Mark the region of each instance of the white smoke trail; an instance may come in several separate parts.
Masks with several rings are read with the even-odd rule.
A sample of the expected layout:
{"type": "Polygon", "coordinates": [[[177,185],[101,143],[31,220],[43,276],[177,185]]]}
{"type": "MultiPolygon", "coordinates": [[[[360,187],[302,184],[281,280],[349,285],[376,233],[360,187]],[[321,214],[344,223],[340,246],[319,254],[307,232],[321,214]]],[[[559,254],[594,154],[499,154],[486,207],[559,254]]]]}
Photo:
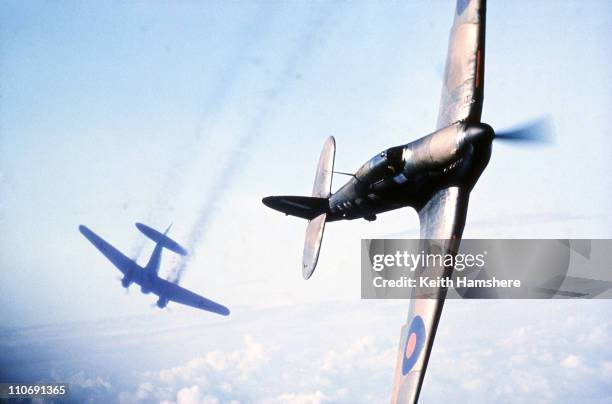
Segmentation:
{"type": "MultiPolygon", "coordinates": [[[[312,20],[306,26],[305,30],[296,42],[279,75],[278,81],[263,93],[267,94],[254,115],[254,119],[240,137],[237,148],[229,155],[220,170],[221,174],[207,191],[207,197],[200,210],[199,216],[195,223],[186,247],[190,251],[194,250],[206,234],[210,220],[213,214],[215,203],[222,198],[229,188],[228,186],[238,172],[239,167],[249,158],[249,150],[254,141],[263,136],[263,128],[273,115],[279,98],[283,95],[283,90],[291,87],[286,84],[295,79],[298,63],[312,52],[316,43],[320,42],[318,37],[325,38],[325,32],[324,27],[332,15],[329,10],[324,8],[319,10],[312,16],[312,20]]],[[[190,255],[179,264],[170,274],[169,278],[175,282],[179,282],[194,255],[190,255]]]]}
{"type": "MultiPolygon", "coordinates": [[[[251,48],[255,48],[260,42],[259,38],[267,25],[267,20],[255,18],[252,25],[246,25],[242,30],[245,34],[239,36],[247,39],[235,48],[230,59],[222,71],[222,75],[215,81],[215,87],[207,93],[206,97],[201,107],[201,120],[197,122],[194,130],[193,143],[190,147],[185,147],[184,151],[170,164],[171,169],[167,173],[158,194],[149,210],[147,217],[141,220],[145,223],[151,223],[160,218],[158,212],[165,212],[169,218],[174,210],[174,198],[184,186],[185,174],[194,163],[209,137],[203,134],[206,128],[211,126],[212,117],[217,115],[222,106],[236,87],[238,74],[244,65],[243,60],[244,56],[251,48]]],[[[147,242],[147,238],[139,238],[131,250],[130,255],[134,260],[138,260],[141,256],[147,242]]]]}

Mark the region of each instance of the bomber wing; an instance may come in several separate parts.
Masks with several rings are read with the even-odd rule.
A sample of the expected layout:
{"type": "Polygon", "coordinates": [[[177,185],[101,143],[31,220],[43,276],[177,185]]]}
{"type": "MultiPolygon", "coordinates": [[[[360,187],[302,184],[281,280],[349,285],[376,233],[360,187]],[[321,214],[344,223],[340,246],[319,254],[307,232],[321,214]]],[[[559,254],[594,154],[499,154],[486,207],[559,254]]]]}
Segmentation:
{"type": "Polygon", "coordinates": [[[230,314],[229,308],[203,297],[180,286],[172,282],[159,278],[153,283],[152,292],[159,296],[175,302],[196,308],[226,316],[230,314]]]}
{"type": "MultiPolygon", "coordinates": [[[[136,263],[122,253],[100,237],[87,227],[83,225],[79,225],[79,230],[108,260],[124,274],[128,273],[131,269],[136,268],[140,269],[136,263]]],[[[134,271],[132,275],[139,273],[134,271]]],[[[134,281],[138,281],[138,279],[134,279],[134,281]]]]}

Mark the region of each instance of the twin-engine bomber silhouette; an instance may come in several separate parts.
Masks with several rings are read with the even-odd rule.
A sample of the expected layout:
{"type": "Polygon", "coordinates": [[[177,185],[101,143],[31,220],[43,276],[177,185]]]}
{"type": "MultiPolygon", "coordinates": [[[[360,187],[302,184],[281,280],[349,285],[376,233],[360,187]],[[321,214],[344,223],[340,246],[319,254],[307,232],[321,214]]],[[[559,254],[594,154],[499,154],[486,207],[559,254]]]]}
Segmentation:
{"type": "Polygon", "coordinates": [[[135,261],[131,260],[84,225],[79,226],[80,232],[112,263],[124,274],[120,284],[127,289],[133,282],[139,285],[143,294],[153,293],[159,297],[156,304],[159,308],[165,308],[170,300],[185,305],[226,316],[230,314],[229,308],[198,295],[184,288],[180,287],[177,283],[163,279],[158,276],[162,252],[164,248],[183,256],[187,255],[187,251],[167,236],[171,224],[163,234],[141,223],[136,223],[136,227],[144,234],[157,243],[148,263],[144,268],[138,265],[135,261]]]}
{"type": "MultiPolygon", "coordinates": [[[[335,151],[335,140],[331,136],[325,143],[318,165],[311,196],[272,196],[262,199],[265,205],[281,212],[309,220],[306,232],[301,270],[305,279],[310,278],[316,266],[326,222],[361,218],[371,221],[380,213],[404,207],[414,207],[419,213],[421,240],[442,240],[442,253],[457,253],[465,223],[470,192],[489,162],[493,139],[517,141],[541,141],[546,139],[547,121],[542,121],[513,130],[495,133],[491,126],[481,122],[484,89],[486,0],[457,0],[450,36],[437,125],[434,132],[410,143],[386,149],[362,165],[336,193],[332,194],[331,190],[335,151]]],[[[445,287],[429,291],[430,299],[411,299],[407,323],[402,329],[396,366],[395,381],[392,396],[392,403],[415,403],[418,399],[446,294],[445,287]]],[[[442,277],[450,276],[454,268],[446,267],[439,269],[442,277]]],[[[434,245],[425,243],[425,250],[434,245]]]]}

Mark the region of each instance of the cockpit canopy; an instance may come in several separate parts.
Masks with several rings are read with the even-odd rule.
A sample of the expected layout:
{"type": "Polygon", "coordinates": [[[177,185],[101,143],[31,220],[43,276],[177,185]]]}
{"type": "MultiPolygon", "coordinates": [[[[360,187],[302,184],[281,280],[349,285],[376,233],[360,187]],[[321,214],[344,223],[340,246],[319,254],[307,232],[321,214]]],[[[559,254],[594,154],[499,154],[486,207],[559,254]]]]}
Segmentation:
{"type": "Polygon", "coordinates": [[[360,167],[355,175],[358,180],[363,182],[370,183],[393,176],[400,172],[404,166],[403,155],[405,146],[396,146],[383,151],[372,158],[360,167]]]}

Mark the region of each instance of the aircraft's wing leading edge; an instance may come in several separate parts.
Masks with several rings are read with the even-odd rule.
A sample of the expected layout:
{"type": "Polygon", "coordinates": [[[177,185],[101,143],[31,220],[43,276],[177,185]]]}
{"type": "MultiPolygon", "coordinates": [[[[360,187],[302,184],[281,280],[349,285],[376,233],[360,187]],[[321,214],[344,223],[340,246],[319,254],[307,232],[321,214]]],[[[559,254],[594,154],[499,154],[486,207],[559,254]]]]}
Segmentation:
{"type": "Polygon", "coordinates": [[[162,279],[158,279],[152,291],[160,297],[164,297],[171,301],[222,315],[226,316],[230,314],[230,310],[226,307],[213,301],[203,297],[176,284],[162,279]]]}
{"type": "Polygon", "coordinates": [[[122,253],[100,237],[87,227],[83,225],[79,225],[79,230],[108,260],[124,274],[130,271],[136,264],[122,253]]]}

